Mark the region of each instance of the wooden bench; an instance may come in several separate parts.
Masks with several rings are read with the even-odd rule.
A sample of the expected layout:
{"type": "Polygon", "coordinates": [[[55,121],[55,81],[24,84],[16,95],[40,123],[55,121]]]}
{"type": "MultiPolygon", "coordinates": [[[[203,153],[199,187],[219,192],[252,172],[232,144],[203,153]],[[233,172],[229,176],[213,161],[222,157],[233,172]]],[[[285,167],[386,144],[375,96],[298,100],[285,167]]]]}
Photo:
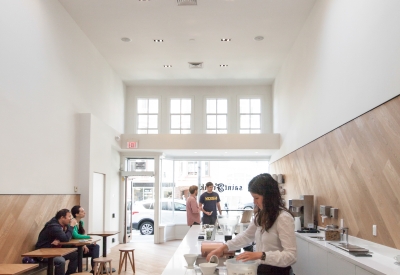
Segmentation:
{"type": "Polygon", "coordinates": [[[47,263],[42,262],[38,262],[39,266],[35,268],[25,272],[21,273],[23,275],[28,275],[37,274],[43,271],[45,272],[42,274],[45,274],[47,270],[47,263]]]}
{"type": "Polygon", "coordinates": [[[0,235],[0,247],[4,249],[0,249],[0,264],[17,264],[21,263],[21,254],[35,249],[35,245],[38,239],[38,235],[45,225],[55,214],[58,210],[80,204],[80,195],[20,195],[0,194],[0,206],[1,212],[0,217],[6,220],[2,225],[2,231],[0,235]],[[6,248],[14,248],[12,249],[5,249],[6,248]]]}

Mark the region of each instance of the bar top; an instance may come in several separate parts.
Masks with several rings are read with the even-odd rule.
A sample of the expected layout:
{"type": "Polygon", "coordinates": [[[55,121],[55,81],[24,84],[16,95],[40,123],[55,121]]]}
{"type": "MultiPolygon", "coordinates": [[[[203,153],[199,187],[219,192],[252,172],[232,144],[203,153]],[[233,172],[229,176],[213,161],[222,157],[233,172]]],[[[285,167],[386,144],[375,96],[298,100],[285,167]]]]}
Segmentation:
{"type": "Polygon", "coordinates": [[[162,274],[163,275],[185,275],[187,268],[186,269],[187,264],[185,259],[183,255],[186,254],[201,254],[201,241],[198,240],[198,237],[201,230],[201,225],[193,225],[189,230],[167,265],[162,274]]]}

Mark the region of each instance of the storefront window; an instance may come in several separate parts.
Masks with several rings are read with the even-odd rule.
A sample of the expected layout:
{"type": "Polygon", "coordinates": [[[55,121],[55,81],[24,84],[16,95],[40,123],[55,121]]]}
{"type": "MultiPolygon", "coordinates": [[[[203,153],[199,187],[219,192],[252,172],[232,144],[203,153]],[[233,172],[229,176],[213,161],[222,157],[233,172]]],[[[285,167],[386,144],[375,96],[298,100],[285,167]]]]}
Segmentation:
{"type": "Polygon", "coordinates": [[[181,161],[176,161],[174,171],[174,187],[170,189],[172,192],[172,197],[177,200],[181,199],[186,200],[189,195],[188,189],[191,185],[195,185],[199,186],[199,197],[205,190],[205,184],[208,182],[214,182],[214,191],[218,193],[221,200],[220,204],[222,209],[237,209],[253,202],[253,199],[248,191],[248,182],[255,176],[268,171],[268,161],[181,161]],[[200,172],[201,176],[194,177],[190,172],[195,173],[194,167],[200,168],[200,172]]]}

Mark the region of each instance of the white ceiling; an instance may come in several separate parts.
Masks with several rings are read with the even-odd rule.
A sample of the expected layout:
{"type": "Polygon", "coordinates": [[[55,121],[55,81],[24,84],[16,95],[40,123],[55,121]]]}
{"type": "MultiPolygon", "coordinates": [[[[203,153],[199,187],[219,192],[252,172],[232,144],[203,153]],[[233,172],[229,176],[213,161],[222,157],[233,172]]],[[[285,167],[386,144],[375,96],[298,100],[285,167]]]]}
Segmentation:
{"type": "Polygon", "coordinates": [[[316,0],[197,0],[197,6],[177,6],[177,0],[151,0],[145,1],[131,0],[58,0],[127,86],[140,85],[265,85],[273,82],[316,0]],[[204,69],[189,69],[188,62],[204,62],[204,69]],[[221,38],[231,38],[232,42],[220,42],[221,38]],[[265,40],[255,41],[255,36],[263,36],[265,40]],[[124,37],[131,38],[131,42],[120,41],[124,37]],[[163,39],[164,43],[155,43],[153,39],[163,39]],[[223,63],[229,67],[220,68],[223,63]],[[164,65],[173,65],[165,69],[164,65]]]}
{"type": "MultiPolygon", "coordinates": [[[[207,86],[222,85],[264,85],[273,83],[286,57],[310,12],[316,0],[197,0],[197,6],[177,6],[177,0],[58,0],[127,86],[153,85],[179,85],[194,86],[203,85],[207,86]],[[204,62],[203,69],[189,69],[189,62],[204,62]],[[262,41],[255,41],[255,36],[264,36],[262,41]],[[231,42],[221,42],[221,38],[230,38],[231,42]],[[163,39],[164,43],[155,43],[153,39],[163,39]],[[130,38],[131,42],[120,41],[125,37],[130,38]],[[229,67],[221,68],[222,63],[229,67]],[[173,65],[165,69],[164,65],[173,65]]],[[[236,158],[259,159],[269,159],[274,150],[179,150],[163,150],[164,155],[179,158],[199,158],[232,159],[236,158]]]]}

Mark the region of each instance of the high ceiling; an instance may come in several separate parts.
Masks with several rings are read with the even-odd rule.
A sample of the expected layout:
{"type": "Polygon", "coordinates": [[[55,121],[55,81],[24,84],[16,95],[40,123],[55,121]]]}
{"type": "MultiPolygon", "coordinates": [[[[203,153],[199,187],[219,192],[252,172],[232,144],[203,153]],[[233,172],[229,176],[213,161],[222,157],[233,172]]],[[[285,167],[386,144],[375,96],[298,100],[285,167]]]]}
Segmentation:
{"type": "Polygon", "coordinates": [[[197,5],[185,6],[178,6],[177,0],[58,0],[127,86],[144,85],[263,85],[273,82],[316,0],[197,0],[197,5]],[[189,69],[189,62],[203,62],[203,68],[189,69]],[[131,42],[123,42],[120,38],[129,38],[131,42]],[[228,42],[221,42],[224,37],[232,40],[228,42]],[[264,39],[260,41],[254,39],[261,35],[264,39]],[[153,42],[161,38],[164,42],[153,42]],[[165,64],[173,67],[165,68],[165,64]],[[229,65],[221,68],[220,65],[229,65]]]}

